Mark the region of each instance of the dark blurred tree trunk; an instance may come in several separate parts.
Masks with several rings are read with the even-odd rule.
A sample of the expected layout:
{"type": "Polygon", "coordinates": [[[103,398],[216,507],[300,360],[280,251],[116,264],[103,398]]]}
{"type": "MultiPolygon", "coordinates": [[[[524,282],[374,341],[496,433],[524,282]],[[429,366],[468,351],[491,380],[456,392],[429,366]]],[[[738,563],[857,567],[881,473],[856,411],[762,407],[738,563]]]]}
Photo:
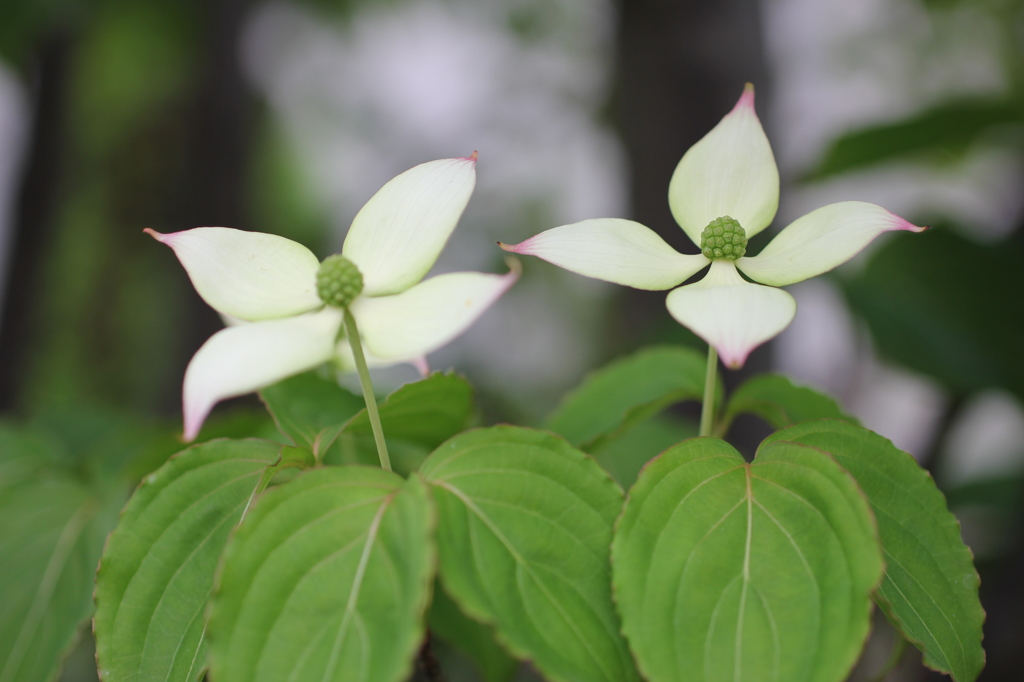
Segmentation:
{"type": "Polygon", "coordinates": [[[697,253],[671,216],[667,201],[668,182],[684,152],[705,134],[733,107],[747,81],[757,85],[759,110],[763,112],[766,83],[759,6],[757,0],[619,0],[618,66],[615,117],[627,148],[632,183],[631,192],[633,217],[656,231],[675,247],[697,253]]]}
{"type": "Polygon", "coordinates": [[[0,319],[0,411],[7,412],[19,408],[18,399],[25,378],[31,350],[31,324],[33,316],[33,303],[40,297],[43,255],[53,236],[61,193],[67,84],[74,42],[72,36],[61,29],[41,40],[36,59],[29,73],[33,120],[12,222],[12,236],[8,243],[7,273],[0,319]]]}
{"type": "MultiPolygon", "coordinates": [[[[245,82],[239,55],[239,45],[245,18],[252,4],[251,0],[199,0],[201,20],[207,28],[201,50],[205,67],[201,73],[191,113],[193,124],[184,186],[181,216],[175,216],[180,229],[207,226],[246,227],[248,201],[247,192],[248,170],[253,136],[255,99],[245,82]]],[[[191,303],[182,333],[180,353],[174,360],[178,369],[174,374],[180,381],[188,361],[203,342],[222,326],[219,319],[189,286],[186,296],[191,303]]],[[[180,410],[178,383],[162,402],[173,410],[180,410]]]]}
{"type": "MultiPolygon", "coordinates": [[[[747,81],[757,85],[758,107],[763,114],[767,82],[761,34],[761,19],[758,0],[619,0],[617,86],[614,101],[614,116],[627,149],[631,186],[632,218],[652,228],[671,245],[685,254],[698,251],[677,225],[668,207],[667,193],[671,175],[685,151],[711,129],[734,105],[747,81]]],[[[667,316],[664,292],[643,292],[623,288],[614,316],[618,337],[613,340],[611,352],[620,352],[652,339],[667,316]]],[[[726,372],[730,385],[746,374],[768,368],[768,352],[763,348],[753,353],[742,373],[726,372]]]]}
{"type": "MultiPolygon", "coordinates": [[[[204,225],[245,226],[250,142],[255,103],[244,82],[237,48],[250,0],[191,0],[168,5],[101,2],[74,29],[42,43],[36,60],[34,121],[16,214],[0,340],[0,410],[35,410],[55,404],[95,405],[174,414],[180,410],[180,383],[188,358],[221,323],[195,293],[171,252],[141,234],[144,227],[173,231],[204,225]],[[137,28],[140,36],[160,32],[157,44],[173,44],[181,53],[174,89],[155,88],[127,119],[122,110],[116,135],[97,138],[97,121],[106,116],[105,100],[89,100],[82,120],[81,79],[99,77],[116,80],[116,68],[126,60],[152,58],[149,54],[123,53],[98,62],[95,48],[84,61],[77,59],[84,45],[94,47],[113,26],[137,28]],[[74,129],[67,127],[72,109],[76,116],[74,129]]],[[[148,40],[140,40],[130,50],[149,50],[148,40]]]]}

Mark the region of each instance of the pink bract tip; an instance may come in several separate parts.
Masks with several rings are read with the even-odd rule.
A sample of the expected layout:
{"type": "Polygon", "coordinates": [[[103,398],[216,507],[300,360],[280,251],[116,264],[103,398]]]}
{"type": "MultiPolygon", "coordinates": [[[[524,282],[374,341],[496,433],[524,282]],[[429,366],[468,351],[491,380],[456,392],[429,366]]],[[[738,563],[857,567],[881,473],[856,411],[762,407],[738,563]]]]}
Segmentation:
{"type": "Polygon", "coordinates": [[[757,345],[749,347],[724,347],[720,346],[716,348],[719,358],[723,365],[732,370],[739,370],[744,366],[750,354],[757,345]]]}
{"type": "Polygon", "coordinates": [[[473,151],[471,155],[467,157],[462,157],[462,158],[471,162],[475,165],[478,159],[478,153],[477,151],[473,151]]]}
{"type": "Polygon", "coordinates": [[[187,405],[184,410],[184,430],[182,438],[184,442],[191,442],[195,440],[198,435],[205,420],[212,406],[192,406],[191,410],[187,405]]]}
{"type": "Polygon", "coordinates": [[[163,243],[166,236],[164,234],[147,227],[143,229],[143,232],[147,234],[156,240],[163,243]]]}
{"type": "Polygon", "coordinates": [[[742,368],[745,363],[749,353],[741,353],[721,352],[721,350],[719,355],[721,360],[726,367],[732,370],[738,370],[742,368]]]}
{"type": "Polygon", "coordinates": [[[430,372],[429,365],[425,357],[421,356],[410,361],[410,362],[422,377],[426,377],[430,372]]]}
{"type": "Polygon", "coordinates": [[[895,214],[891,214],[894,220],[893,230],[902,230],[920,233],[931,228],[928,226],[919,226],[915,225],[895,214]]]}
{"type": "Polygon", "coordinates": [[[748,108],[753,111],[755,98],[754,88],[753,84],[749,82],[745,84],[743,92],[737,103],[734,107],[734,111],[744,108],[748,108]]]}

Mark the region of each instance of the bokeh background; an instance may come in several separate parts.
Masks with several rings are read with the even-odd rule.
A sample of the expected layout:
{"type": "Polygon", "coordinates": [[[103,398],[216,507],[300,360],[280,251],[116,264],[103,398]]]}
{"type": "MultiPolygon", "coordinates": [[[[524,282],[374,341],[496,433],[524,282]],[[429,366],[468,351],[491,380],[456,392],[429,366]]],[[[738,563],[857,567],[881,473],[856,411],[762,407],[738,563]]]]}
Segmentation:
{"type": "MultiPolygon", "coordinates": [[[[52,436],[87,475],[114,462],[134,461],[139,477],[165,458],[180,418],[180,382],[189,357],[221,323],[196,295],[171,253],[141,233],[214,225],[277,233],[305,243],[322,257],[338,250],[354,213],[387,179],[422,161],[480,152],[478,189],[435,271],[505,269],[496,241],[516,242],[546,228],[593,217],[631,217],[652,227],[680,251],[696,251],[668,213],[667,185],[678,158],[730,109],[748,80],[757,86],[757,106],[774,148],[784,184],[775,231],[809,210],[840,199],[872,201],[932,230],[922,235],[888,235],[832,275],[790,287],[800,309],[793,326],[751,357],[746,373],[774,369],[836,396],[849,411],[927,465],[957,512],[982,574],[989,664],[981,680],[1024,680],[1024,162],[1024,2],[1017,0],[275,0],[4,0],[0,6],[0,409],[7,423],[52,436]]],[[[529,259],[522,280],[464,336],[429,359],[435,368],[457,367],[478,387],[487,419],[538,425],[566,390],[601,363],[650,343],[698,343],[664,313],[664,293],[631,291],[573,275],[529,259]]],[[[217,410],[221,432],[244,431],[262,418],[253,398],[231,401],[217,410]]],[[[95,680],[88,631],[63,672],[63,680],[95,680]]],[[[890,680],[944,679],[921,668],[910,651],[890,680]]],[[[740,422],[732,437],[751,448],[766,431],[762,425],[740,422]]],[[[412,368],[395,368],[377,377],[382,389],[416,378],[412,368]]],[[[883,641],[869,648],[859,679],[888,654],[883,641]]],[[[451,657],[451,680],[476,679],[451,657]]]]}

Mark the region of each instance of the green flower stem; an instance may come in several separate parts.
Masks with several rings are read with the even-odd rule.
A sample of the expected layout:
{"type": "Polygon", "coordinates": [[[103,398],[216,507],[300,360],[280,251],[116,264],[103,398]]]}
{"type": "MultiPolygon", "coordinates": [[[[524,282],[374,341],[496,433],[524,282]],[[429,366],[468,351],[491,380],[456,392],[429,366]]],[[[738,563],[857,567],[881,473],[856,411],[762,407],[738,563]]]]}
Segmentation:
{"type": "Polygon", "coordinates": [[[378,453],[382,469],[388,471],[392,470],[386,444],[381,425],[371,381],[356,323],[348,308],[344,308],[344,324],[355,361],[378,453]]]}
{"type": "Polygon", "coordinates": [[[867,682],[884,682],[888,675],[898,667],[901,661],[906,647],[907,641],[901,634],[897,632],[892,651],[888,660],[878,672],[867,682]]]}
{"type": "Polygon", "coordinates": [[[699,435],[702,436],[711,436],[713,432],[716,373],[718,361],[717,353],[714,347],[709,345],[704,392],[699,435]]]}

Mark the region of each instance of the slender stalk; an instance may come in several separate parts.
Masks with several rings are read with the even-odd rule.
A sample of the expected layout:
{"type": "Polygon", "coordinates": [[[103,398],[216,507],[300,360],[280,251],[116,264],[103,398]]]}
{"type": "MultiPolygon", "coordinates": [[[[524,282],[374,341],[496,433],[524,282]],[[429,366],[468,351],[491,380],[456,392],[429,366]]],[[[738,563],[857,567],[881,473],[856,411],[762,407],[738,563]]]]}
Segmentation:
{"type": "Polygon", "coordinates": [[[357,326],[355,321],[349,310],[344,308],[344,322],[349,342],[352,350],[378,453],[382,469],[388,471],[392,470],[386,444],[381,425],[376,401],[357,326]]]}
{"type": "Polygon", "coordinates": [[[711,436],[713,432],[716,373],[718,361],[717,353],[714,347],[709,345],[702,411],[701,418],[699,436],[711,436]]]}
{"type": "Polygon", "coordinates": [[[892,672],[897,668],[902,659],[905,649],[907,641],[898,631],[895,635],[896,639],[894,642],[893,649],[888,660],[883,666],[868,682],[883,682],[888,676],[892,672]]]}

